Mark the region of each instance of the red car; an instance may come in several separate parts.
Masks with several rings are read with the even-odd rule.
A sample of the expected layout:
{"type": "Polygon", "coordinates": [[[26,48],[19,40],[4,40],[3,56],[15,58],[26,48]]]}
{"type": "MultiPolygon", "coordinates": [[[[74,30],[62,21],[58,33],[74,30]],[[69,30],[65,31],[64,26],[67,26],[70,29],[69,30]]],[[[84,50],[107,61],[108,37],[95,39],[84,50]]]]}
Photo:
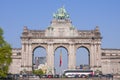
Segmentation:
{"type": "Polygon", "coordinates": [[[47,78],[53,78],[53,75],[48,75],[47,78]]]}

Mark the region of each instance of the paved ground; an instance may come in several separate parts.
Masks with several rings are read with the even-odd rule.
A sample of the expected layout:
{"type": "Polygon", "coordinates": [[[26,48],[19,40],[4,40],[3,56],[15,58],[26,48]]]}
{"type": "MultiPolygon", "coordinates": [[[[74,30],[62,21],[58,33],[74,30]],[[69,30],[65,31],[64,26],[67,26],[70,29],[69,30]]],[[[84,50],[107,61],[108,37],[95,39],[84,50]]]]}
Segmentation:
{"type": "Polygon", "coordinates": [[[27,79],[19,79],[22,80],[120,80],[120,79],[114,79],[102,78],[87,78],[89,79],[85,78],[31,78],[27,79]]]}

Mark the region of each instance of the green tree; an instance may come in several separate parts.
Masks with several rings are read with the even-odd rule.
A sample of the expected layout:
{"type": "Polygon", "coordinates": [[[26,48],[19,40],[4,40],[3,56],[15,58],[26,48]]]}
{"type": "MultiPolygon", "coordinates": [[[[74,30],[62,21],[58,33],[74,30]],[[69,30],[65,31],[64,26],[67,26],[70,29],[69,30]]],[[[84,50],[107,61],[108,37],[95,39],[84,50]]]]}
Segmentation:
{"type": "Polygon", "coordinates": [[[38,69],[40,70],[34,70],[33,73],[37,75],[43,75],[44,74],[42,69],[38,69]]]}
{"type": "Polygon", "coordinates": [[[3,35],[3,31],[0,27],[0,75],[1,77],[5,77],[7,75],[9,66],[12,61],[11,54],[12,56],[12,49],[10,45],[4,40],[3,35]]]}

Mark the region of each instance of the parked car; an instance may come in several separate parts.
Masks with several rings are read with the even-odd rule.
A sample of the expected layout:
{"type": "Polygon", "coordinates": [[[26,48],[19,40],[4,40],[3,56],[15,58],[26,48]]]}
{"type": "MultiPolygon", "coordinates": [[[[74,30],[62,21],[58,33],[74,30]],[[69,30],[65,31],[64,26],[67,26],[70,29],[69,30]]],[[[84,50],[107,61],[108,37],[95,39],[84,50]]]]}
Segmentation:
{"type": "Polygon", "coordinates": [[[80,77],[83,78],[87,78],[87,75],[82,74],[80,77]]]}
{"type": "Polygon", "coordinates": [[[47,75],[47,78],[53,78],[53,75],[47,75]]]}
{"type": "Polygon", "coordinates": [[[113,78],[113,75],[111,74],[106,74],[106,77],[109,78],[113,78]]]}
{"type": "Polygon", "coordinates": [[[38,77],[43,78],[47,78],[47,75],[41,75],[38,77]]]}
{"type": "Polygon", "coordinates": [[[53,76],[55,77],[53,78],[57,78],[61,77],[57,74],[53,76]]]}

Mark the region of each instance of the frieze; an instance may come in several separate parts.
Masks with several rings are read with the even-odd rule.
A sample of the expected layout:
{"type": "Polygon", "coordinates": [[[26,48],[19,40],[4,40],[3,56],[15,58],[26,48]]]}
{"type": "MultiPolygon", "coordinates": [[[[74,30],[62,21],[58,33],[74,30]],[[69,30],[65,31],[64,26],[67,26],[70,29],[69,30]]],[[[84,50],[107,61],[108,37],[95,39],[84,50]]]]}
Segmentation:
{"type": "MultiPolygon", "coordinates": [[[[70,42],[75,43],[93,43],[91,39],[33,39],[32,38],[31,43],[48,43],[50,42],[55,43],[66,43],[70,42]]],[[[98,43],[100,42],[96,42],[94,43],[98,43]]],[[[25,40],[24,42],[26,42],[25,40]]]]}

